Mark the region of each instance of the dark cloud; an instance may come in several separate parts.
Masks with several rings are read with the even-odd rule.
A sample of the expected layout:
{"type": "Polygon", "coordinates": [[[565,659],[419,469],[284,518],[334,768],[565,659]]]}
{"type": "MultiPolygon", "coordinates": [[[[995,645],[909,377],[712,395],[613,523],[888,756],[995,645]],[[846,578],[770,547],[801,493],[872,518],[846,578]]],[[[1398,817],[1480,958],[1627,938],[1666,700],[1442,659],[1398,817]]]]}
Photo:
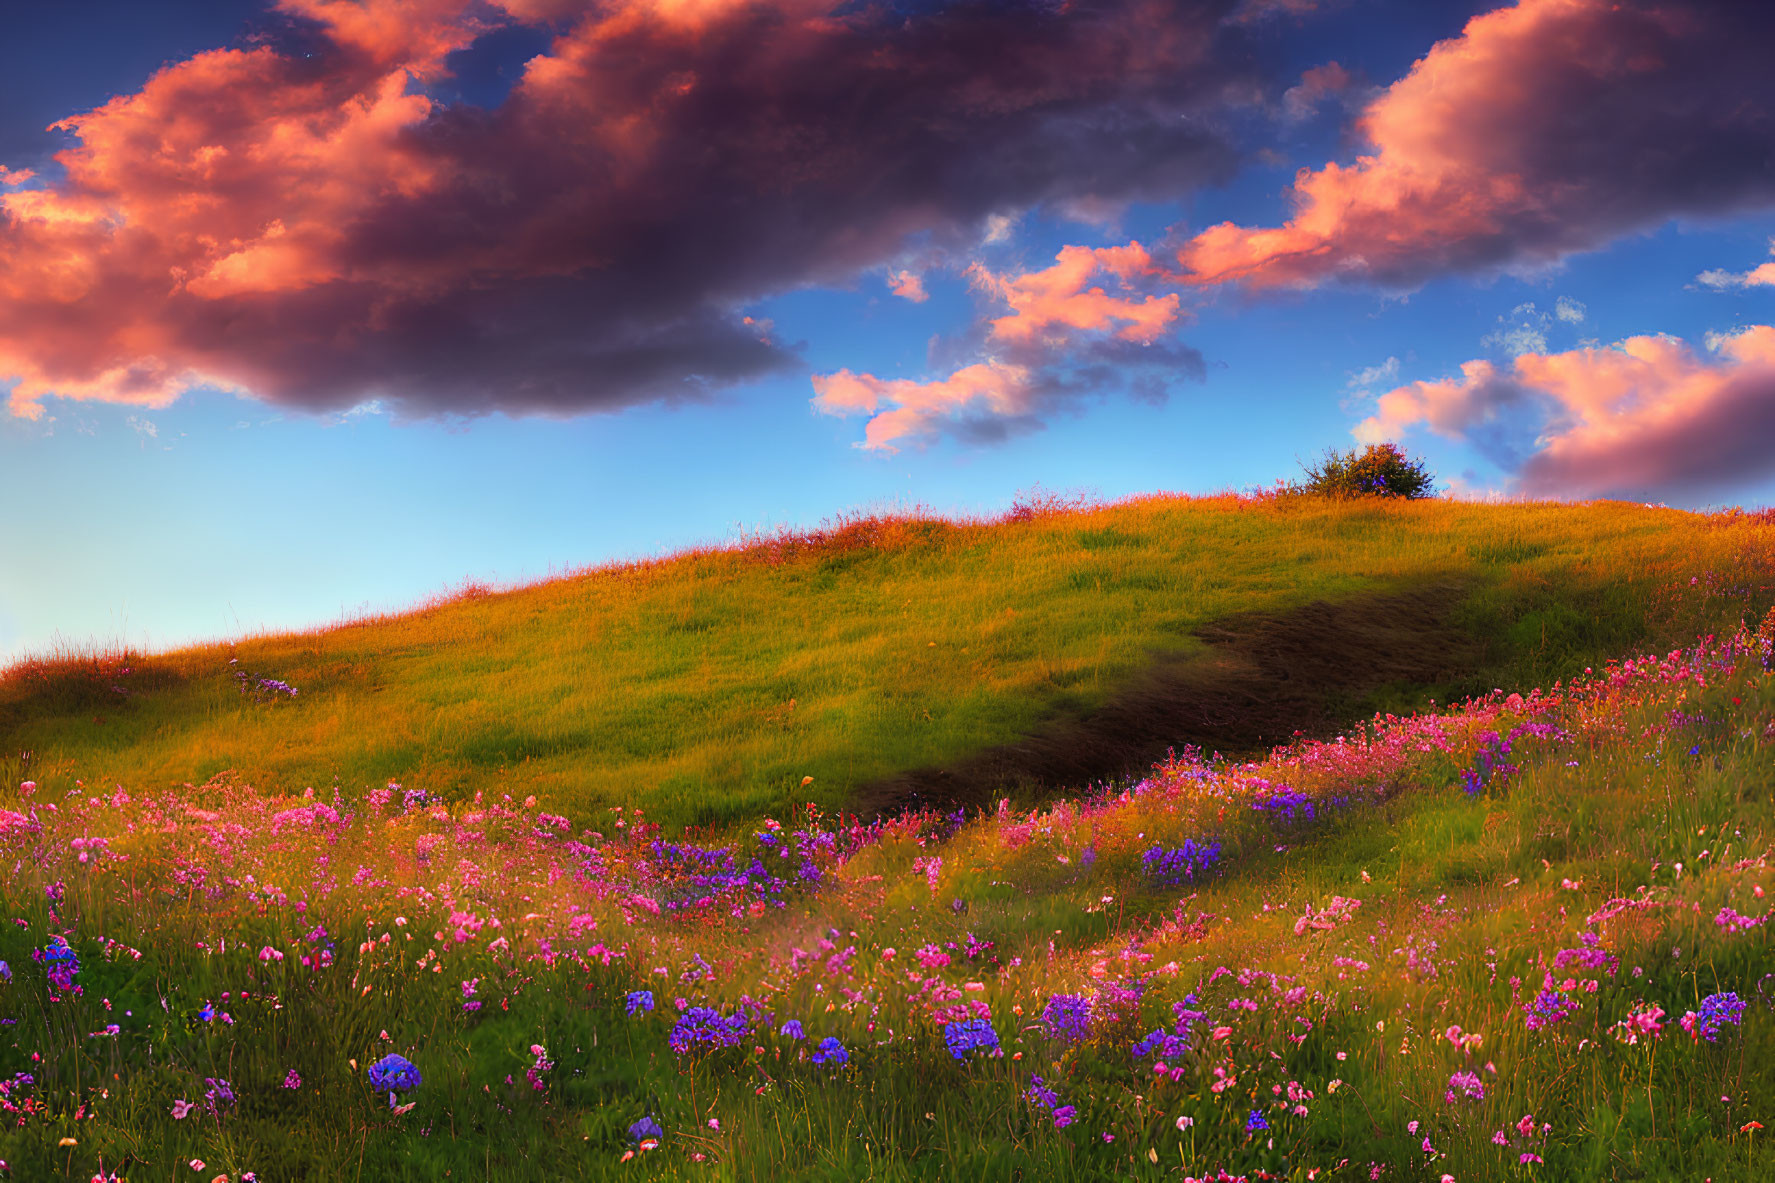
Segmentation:
{"type": "Polygon", "coordinates": [[[1191,283],[1299,287],[1345,278],[1407,288],[1444,272],[1541,265],[1680,216],[1721,215],[1775,205],[1775,72],[1769,69],[1768,47],[1775,42],[1775,5],[1718,0],[1655,4],[1591,0],[1523,0],[1473,19],[1460,36],[1439,44],[1367,108],[1357,123],[1364,146],[1356,163],[1302,174],[1293,188],[1298,214],[1279,228],[1214,227],[1184,242],[1178,256],[1191,283]]]}
{"type": "Polygon", "coordinates": [[[515,0],[502,7],[517,19],[552,22],[549,48],[513,84],[498,53],[475,54],[485,38],[513,38],[485,4],[289,1],[290,25],[244,48],[198,55],[72,125],[83,145],[66,157],[67,180],[1,197],[0,380],[19,379],[12,405],[27,415],[48,395],[158,404],[207,381],[286,405],[329,410],[377,398],[409,416],[489,412],[563,414],[683,397],[800,366],[794,350],[742,318],[744,305],[800,287],[848,282],[917,242],[929,250],[966,250],[989,215],[1044,205],[1166,197],[1229,174],[1235,155],[1204,119],[1244,77],[1210,52],[1232,0],[1102,0],[1089,4],[960,3],[921,11],[790,2],[584,5],[515,0]],[[479,63],[468,90],[489,105],[452,104],[451,64],[479,63]]]}

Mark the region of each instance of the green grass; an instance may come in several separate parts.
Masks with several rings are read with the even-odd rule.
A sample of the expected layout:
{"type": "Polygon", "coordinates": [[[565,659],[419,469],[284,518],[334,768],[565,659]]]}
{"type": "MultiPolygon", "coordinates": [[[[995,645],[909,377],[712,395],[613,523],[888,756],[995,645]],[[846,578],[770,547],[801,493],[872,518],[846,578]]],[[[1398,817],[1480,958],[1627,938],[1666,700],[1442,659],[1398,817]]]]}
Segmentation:
{"type": "Polygon", "coordinates": [[[1243,1178],[1423,1180],[1766,1180],[1775,1158],[1751,1124],[1775,1117],[1775,869],[1775,676],[1740,650],[1735,664],[1714,651],[1520,703],[1498,697],[1436,718],[1400,720],[1245,766],[1174,765],[1138,794],[1069,801],[1030,814],[996,811],[952,831],[927,817],[873,827],[819,885],[755,912],[719,905],[661,917],[634,906],[632,892],[669,893],[640,863],[647,843],[551,835],[533,810],[475,803],[449,812],[376,801],[339,822],[291,822],[291,801],[220,788],[151,795],[1,795],[0,842],[15,868],[4,888],[0,1079],[8,1082],[0,1152],[18,1179],[80,1179],[111,1169],[131,1180],[511,1179],[886,1180],[1243,1178]],[[680,1057],[667,1046],[678,999],[730,1010],[750,998],[764,1011],[736,1046],[680,1057]],[[1212,833],[1227,841],[1227,860],[1199,882],[1167,887],[1142,875],[1141,851],[1212,833]],[[966,998],[988,1008],[1006,1054],[960,1062],[945,1052],[937,1009],[966,998]],[[1191,996],[1206,1014],[1165,1080],[1130,1057],[1128,1048],[1191,996]],[[1610,965],[1558,969],[1578,1007],[1559,1024],[1531,1029],[1524,1012],[1561,950],[1588,948],[1587,935],[1610,965]],[[1471,796],[1450,782],[1494,733],[1548,723],[1558,734],[1515,741],[1513,769],[1471,796]],[[1095,993],[1091,1037],[1071,1047],[1046,1035],[1037,1016],[1057,992],[1095,993]],[[366,1086],[364,1066],[393,1049],[426,1074],[403,1114],[366,1086]],[[1743,1019],[1709,1043],[1684,1035],[1678,1017],[1721,990],[1745,1000],[1743,1019]],[[56,933],[79,951],[81,994],[58,998],[32,956],[56,933]],[[1329,808],[1310,825],[1279,824],[1247,807],[1286,783],[1329,808]],[[1643,1001],[1666,1008],[1661,1038],[1628,1045],[1615,1025],[1643,1001]],[[1026,1098],[1038,1074],[1078,1113],[1065,1130],[1026,1098]],[[227,1079],[236,1100],[177,1119],[174,1104],[203,1098],[209,1077],[227,1079]],[[651,1113],[665,1142],[632,1162],[628,1125],[651,1113]],[[831,1034],[851,1052],[843,1068],[814,1067],[807,1046],[831,1034]],[[1362,902],[1324,932],[1298,924],[1339,897],[1362,902]],[[1445,1100],[1451,1075],[1467,1070],[1486,1086],[1482,1100],[1445,1100]],[[625,992],[653,989],[657,1010],[626,1016],[625,992]],[[336,951],[326,967],[297,966],[326,940],[336,951]],[[1716,919],[1727,907],[1757,923],[1733,933],[1716,919]],[[416,858],[416,834],[447,835],[432,854],[416,858]],[[1139,983],[1134,1003],[1113,1003],[1111,986],[1139,983]],[[805,1043],[779,1033],[788,1017],[806,1023],[805,1043]],[[536,1044],[553,1064],[529,1087],[536,1044]],[[1303,1114],[1281,1101],[1290,1084],[1302,1090],[1303,1114]],[[950,964],[915,962],[921,945],[950,964]],[[1246,1132],[1254,1108],[1270,1129],[1246,1132]]]}
{"type": "Polygon", "coordinates": [[[801,799],[845,808],[863,787],[917,767],[942,766],[1107,703],[1164,655],[1204,656],[1197,628],[1254,612],[1284,613],[1305,603],[1429,586],[1450,588],[1449,646],[1472,652],[1452,678],[1396,684],[1334,701],[1345,722],[1377,709],[1400,711],[1477,690],[1567,677],[1609,653],[1733,622],[1743,606],[1724,577],[1771,551],[1767,523],[1615,503],[1581,505],[1155,498],[1019,521],[956,523],[927,518],[859,519],[821,536],[685,554],[302,634],[259,637],[161,654],[24,662],[0,678],[0,772],[64,789],[75,781],[145,788],[202,782],[227,770],[268,792],[365,788],[392,779],[453,798],[480,789],[540,797],[546,807],[584,818],[621,803],[666,823],[727,827],[801,799]],[[230,656],[246,670],[298,686],[296,700],[254,704],[228,678],[230,656]],[[1692,577],[1721,579],[1715,603],[1678,619],[1667,593],[1692,577]]]}

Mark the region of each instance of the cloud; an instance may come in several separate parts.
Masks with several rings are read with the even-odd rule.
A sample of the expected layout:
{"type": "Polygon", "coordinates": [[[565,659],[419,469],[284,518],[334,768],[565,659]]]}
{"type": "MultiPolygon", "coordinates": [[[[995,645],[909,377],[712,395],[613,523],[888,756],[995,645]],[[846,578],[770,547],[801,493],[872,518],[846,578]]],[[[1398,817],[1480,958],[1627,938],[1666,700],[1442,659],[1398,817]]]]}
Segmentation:
{"type": "Polygon", "coordinates": [[[1358,88],[1358,80],[1345,68],[1334,61],[1304,71],[1298,84],[1283,92],[1283,118],[1292,123],[1302,122],[1312,117],[1321,103],[1331,99],[1338,99],[1358,88]]]}
{"type": "Polygon", "coordinates": [[[813,377],[816,410],[835,415],[870,414],[860,448],[891,454],[907,443],[926,444],[947,433],[976,443],[1005,438],[1009,433],[1039,430],[1052,413],[1089,396],[1122,390],[1145,402],[1163,402],[1176,379],[1201,379],[1206,373],[1201,354],[1188,347],[1160,342],[1184,318],[1178,293],[1145,294],[1156,274],[1150,254],[1137,243],[1108,247],[1065,246],[1048,268],[1020,274],[999,274],[977,263],[968,271],[977,292],[1009,307],[1009,313],[983,320],[973,331],[940,345],[937,355],[958,355],[964,362],[946,377],[929,380],[887,379],[846,370],[813,377]],[[1113,281],[1118,293],[1108,293],[1099,278],[1113,281]]]}
{"type": "Polygon", "coordinates": [[[1547,345],[1545,333],[1552,321],[1546,313],[1539,312],[1534,303],[1528,302],[1514,307],[1508,317],[1499,316],[1498,321],[1500,327],[1482,338],[1481,344],[1513,357],[1525,353],[1546,351],[1547,345]]]}
{"type": "Polygon", "coordinates": [[[1609,347],[1517,356],[1507,369],[1483,359],[1464,363],[1460,378],[1409,383],[1381,396],[1376,414],[1359,425],[1354,433],[1363,443],[1395,438],[1419,423],[1445,437],[1469,442],[1513,475],[1513,492],[1530,496],[1655,498],[1705,495],[1775,475],[1775,327],[1759,325],[1717,339],[1713,357],[1698,355],[1682,341],[1666,336],[1635,336],[1609,347]]]}
{"type": "Polygon", "coordinates": [[[1327,6],[1327,0],[1242,0],[1227,19],[1229,24],[1259,24],[1284,17],[1300,18],[1313,13],[1327,6]]]}
{"type": "Polygon", "coordinates": [[[1366,390],[1382,383],[1396,379],[1400,371],[1400,360],[1394,356],[1389,356],[1384,362],[1365,368],[1350,375],[1348,387],[1355,390],[1366,390]]]}
{"type": "Polygon", "coordinates": [[[1559,320],[1566,323],[1575,324],[1583,323],[1588,307],[1583,303],[1564,296],[1557,297],[1554,316],[1559,320]]]}
{"type": "Polygon", "coordinates": [[[286,28],[166,66],[139,90],[63,122],[78,143],[58,157],[66,176],[30,190],[11,172],[0,198],[0,377],[15,415],[36,416],[50,396],[163,407],[194,387],[213,387],[312,412],[337,412],[378,399],[399,418],[489,413],[565,415],[656,401],[700,400],[721,387],[804,368],[795,347],[743,319],[746,306],[783,291],[852,281],[919,249],[960,252],[1005,235],[1025,210],[1166,198],[1229,175],[1236,154],[1200,116],[1222,108],[1241,74],[1216,62],[1212,44],[1233,0],[1108,0],[1090,5],[896,7],[829,0],[280,0],[286,28]],[[516,21],[537,24],[551,39],[495,107],[434,99],[452,57],[516,21]]]}
{"type": "Polygon", "coordinates": [[[1100,285],[1086,286],[1099,271],[1115,276],[1124,290],[1131,290],[1139,277],[1152,273],[1152,260],[1144,247],[1132,242],[1124,247],[1092,248],[1068,245],[1057,254],[1055,264],[1043,270],[1005,277],[976,264],[969,273],[978,286],[1009,304],[1012,313],[991,321],[990,335],[1001,340],[1025,342],[1083,331],[1111,331],[1124,340],[1149,343],[1172,327],[1181,315],[1179,294],[1111,296],[1100,285]]]}
{"type": "Polygon", "coordinates": [[[1242,283],[1253,289],[1315,286],[1331,280],[1356,280],[1405,289],[1447,272],[1540,267],[1679,215],[1718,215],[1775,205],[1775,173],[1767,165],[1775,133],[1766,49],[1775,33],[1775,6],[1708,0],[1679,5],[1588,0],[1524,0],[1472,19],[1460,36],[1439,43],[1363,112],[1356,127],[1372,150],[1351,164],[1301,171],[1293,186],[1294,215],[1281,227],[1213,226],[1183,243],[1177,256],[1190,284],[1242,283]]]}
{"type": "MultiPolygon", "coordinates": [[[[1706,286],[1719,290],[1757,286],[1775,286],[1775,262],[1768,262],[1741,274],[1718,269],[1705,271],[1697,275],[1697,281],[1706,286]]],[[[1775,255],[1775,240],[1771,240],[1771,253],[1775,255]]]]}
{"type": "Polygon", "coordinates": [[[928,293],[924,287],[922,275],[906,270],[902,270],[889,274],[890,291],[895,295],[915,303],[922,303],[928,300],[928,293]]]}

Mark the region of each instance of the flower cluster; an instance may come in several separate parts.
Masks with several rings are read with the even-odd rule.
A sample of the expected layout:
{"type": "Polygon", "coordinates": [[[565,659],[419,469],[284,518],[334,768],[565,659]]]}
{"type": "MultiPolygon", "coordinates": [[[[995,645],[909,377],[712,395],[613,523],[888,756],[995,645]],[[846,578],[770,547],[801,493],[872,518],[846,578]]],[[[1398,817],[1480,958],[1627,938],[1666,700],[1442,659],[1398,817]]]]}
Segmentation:
{"type": "Polygon", "coordinates": [[[745,1016],[738,1014],[727,1016],[712,1008],[704,1006],[694,1006],[685,1010],[676,1022],[668,1037],[668,1044],[673,1052],[681,1056],[737,1046],[750,1030],[750,1025],[745,1016]]]}
{"type": "Polygon", "coordinates": [[[811,1058],[813,1064],[821,1066],[841,1066],[849,1062],[849,1053],[837,1037],[827,1037],[821,1040],[811,1058]]]}
{"type": "Polygon", "coordinates": [[[1052,995],[1042,1013],[1041,1020],[1049,1037],[1066,1044],[1078,1044],[1089,1037],[1091,1023],[1091,1003],[1089,998],[1082,994],[1063,994],[1052,995]]]}
{"type": "Polygon", "coordinates": [[[958,1061],[966,1060],[970,1052],[978,1051],[991,1056],[1002,1055],[998,1033],[987,1019],[968,1019],[949,1023],[944,1029],[945,1043],[951,1055],[958,1061]]]}
{"type": "Polygon", "coordinates": [[[1710,995],[1702,1000],[1699,1010],[1686,1012],[1680,1021],[1682,1028],[1696,1040],[1717,1041],[1725,1026],[1740,1024],[1746,1005],[1735,992],[1724,992],[1710,995]]]}
{"type": "Polygon", "coordinates": [[[1174,885],[1195,880],[1199,874],[1205,874],[1219,861],[1221,850],[1220,842],[1197,843],[1194,839],[1185,839],[1181,846],[1170,849],[1157,843],[1141,856],[1142,869],[1155,885],[1174,885]]]}

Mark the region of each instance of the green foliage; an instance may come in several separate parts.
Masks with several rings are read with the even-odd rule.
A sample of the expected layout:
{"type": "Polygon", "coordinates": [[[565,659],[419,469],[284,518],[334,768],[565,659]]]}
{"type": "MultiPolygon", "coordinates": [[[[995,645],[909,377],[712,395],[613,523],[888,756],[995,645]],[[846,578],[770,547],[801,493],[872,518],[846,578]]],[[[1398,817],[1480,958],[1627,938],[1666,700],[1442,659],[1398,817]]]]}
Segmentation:
{"type": "Polygon", "coordinates": [[[1434,476],[1422,461],[1412,459],[1395,444],[1388,442],[1366,446],[1362,452],[1328,449],[1324,457],[1314,464],[1302,464],[1308,478],[1298,491],[1332,497],[1392,497],[1416,500],[1434,497],[1434,476]]]}

